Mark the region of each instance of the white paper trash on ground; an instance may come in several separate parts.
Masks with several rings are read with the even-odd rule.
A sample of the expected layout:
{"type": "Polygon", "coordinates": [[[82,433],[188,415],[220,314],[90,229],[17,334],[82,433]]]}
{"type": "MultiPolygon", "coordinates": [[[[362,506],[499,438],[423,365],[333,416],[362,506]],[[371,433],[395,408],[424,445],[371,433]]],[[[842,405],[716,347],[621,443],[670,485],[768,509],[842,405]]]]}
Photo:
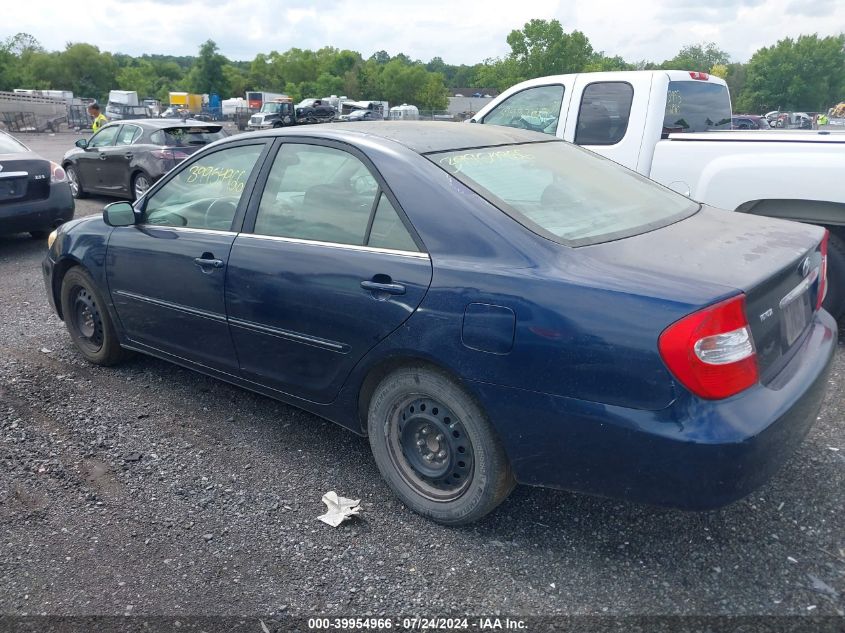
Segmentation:
{"type": "Polygon", "coordinates": [[[360,510],[360,500],[354,500],[338,496],[335,491],[329,491],[323,495],[322,501],[327,507],[327,512],[316,518],[333,527],[337,527],[344,521],[354,515],[358,515],[360,510]]]}

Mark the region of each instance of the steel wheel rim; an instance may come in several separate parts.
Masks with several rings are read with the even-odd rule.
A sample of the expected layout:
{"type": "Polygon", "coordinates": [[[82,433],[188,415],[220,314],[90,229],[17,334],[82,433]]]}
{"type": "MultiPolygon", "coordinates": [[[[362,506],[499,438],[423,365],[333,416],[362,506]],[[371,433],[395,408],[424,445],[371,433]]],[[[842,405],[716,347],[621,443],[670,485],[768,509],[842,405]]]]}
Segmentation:
{"type": "Polygon", "coordinates": [[[474,449],[462,421],[450,409],[434,398],[422,396],[413,396],[397,404],[388,423],[388,450],[392,464],[405,482],[417,493],[432,501],[445,502],[452,501],[463,495],[468,488],[474,471],[474,449]]]}
{"type": "Polygon", "coordinates": [[[149,183],[145,176],[137,176],[135,180],[135,184],[134,191],[136,199],[144,195],[149,188],[149,183]]]}
{"type": "Polygon", "coordinates": [[[69,168],[65,171],[67,176],[72,195],[77,196],[79,192],[79,184],[77,179],[77,175],[74,168],[69,168]]]}
{"type": "Polygon", "coordinates": [[[86,347],[95,352],[100,350],[104,341],[104,329],[101,314],[92,294],[84,288],[79,287],[74,290],[72,319],[81,343],[86,347]]]}

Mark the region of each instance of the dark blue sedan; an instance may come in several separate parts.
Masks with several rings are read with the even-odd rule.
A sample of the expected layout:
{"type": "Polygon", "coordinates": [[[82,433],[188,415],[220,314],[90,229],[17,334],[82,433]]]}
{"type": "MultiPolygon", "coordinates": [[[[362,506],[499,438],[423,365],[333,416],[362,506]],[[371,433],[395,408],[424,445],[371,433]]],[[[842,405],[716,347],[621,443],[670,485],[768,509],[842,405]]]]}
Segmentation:
{"type": "Polygon", "coordinates": [[[313,126],[236,136],[211,144],[168,173],[136,203],[114,202],[99,216],[65,224],[53,234],[43,268],[48,296],[84,358],[101,365],[117,364],[131,350],[162,358],[295,405],[367,436],[383,478],[410,508],[441,523],[460,524],[479,519],[503,501],[516,483],[556,487],[682,508],[705,509],[729,503],[761,485],[802,441],[821,405],[836,339],[836,323],[820,306],[826,289],[826,232],[817,227],[706,208],[577,146],[519,129],[444,123],[381,122],[313,126]]]}

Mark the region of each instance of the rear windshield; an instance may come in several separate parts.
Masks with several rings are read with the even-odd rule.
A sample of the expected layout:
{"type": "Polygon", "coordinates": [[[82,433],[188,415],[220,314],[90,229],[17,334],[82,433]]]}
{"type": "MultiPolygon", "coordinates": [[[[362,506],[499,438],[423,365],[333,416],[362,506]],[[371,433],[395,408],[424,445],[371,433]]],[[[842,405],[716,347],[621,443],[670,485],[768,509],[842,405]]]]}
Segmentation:
{"type": "Polygon", "coordinates": [[[28,148],[6,133],[0,132],[0,154],[21,153],[29,151],[28,148]]]}
{"type": "Polygon", "coordinates": [[[630,170],[571,144],[560,141],[500,146],[431,154],[427,157],[454,177],[535,233],[569,246],[589,245],[635,235],[673,223],[696,212],[698,204],[655,183],[630,170]]]}
{"type": "Polygon", "coordinates": [[[205,145],[225,137],[226,135],[221,126],[213,125],[215,126],[191,126],[167,128],[156,132],[152,135],[152,141],[156,144],[171,146],[194,146],[205,145]]]}
{"type": "Polygon", "coordinates": [[[682,132],[701,132],[711,130],[731,130],[731,108],[729,94],[726,85],[701,81],[691,80],[689,81],[669,81],[668,93],[663,126],[663,134],[682,132]]]}

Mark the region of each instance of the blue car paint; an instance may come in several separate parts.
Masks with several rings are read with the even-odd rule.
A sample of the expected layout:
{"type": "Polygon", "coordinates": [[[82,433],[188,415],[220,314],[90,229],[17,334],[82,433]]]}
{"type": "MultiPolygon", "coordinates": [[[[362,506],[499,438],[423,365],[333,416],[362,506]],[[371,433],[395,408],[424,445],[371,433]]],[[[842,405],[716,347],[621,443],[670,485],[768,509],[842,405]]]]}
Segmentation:
{"type": "MultiPolygon", "coordinates": [[[[800,441],[815,416],[835,346],[836,325],[824,311],[818,312],[802,343],[776,378],[783,385],[758,385],[724,402],[701,401],[675,382],[657,353],[656,339],[667,325],[696,309],[738,292],[720,278],[690,282],[689,274],[642,257],[634,267],[613,256],[613,243],[570,250],[533,234],[427,161],[398,143],[363,135],[354,137],[415,227],[430,259],[430,288],[420,263],[395,275],[413,287],[414,297],[381,299],[360,293],[354,310],[331,310],[311,325],[303,314],[279,315],[280,302],[265,300],[305,279],[339,284],[347,294],[367,271],[329,260],[316,276],[313,257],[286,258],[289,280],[265,278],[266,286],[242,293],[244,284],[256,283],[256,271],[273,271],[268,250],[247,248],[227,266],[226,312],[248,327],[229,328],[239,349],[249,350],[239,369],[199,358],[189,345],[168,350],[128,339],[125,328],[117,326],[123,344],[294,404],[360,433],[364,431],[362,393],[372,386],[367,378],[398,360],[416,359],[448,371],[476,397],[490,417],[520,482],[691,508],[720,506],[760,484],[800,441]],[[480,345],[466,344],[465,318],[469,305],[498,306],[498,324],[480,345]],[[280,372],[260,356],[276,341],[282,341],[300,367],[309,360],[308,351],[318,349],[318,371],[280,372]],[[385,302],[393,315],[381,331],[349,331],[352,317],[374,324],[383,320],[385,302]],[[506,328],[501,325],[502,310],[515,314],[512,349],[505,351],[506,328]],[[297,346],[287,334],[312,335],[316,340],[297,346]],[[320,341],[340,345],[340,350],[320,349],[320,341]]],[[[108,287],[103,275],[105,244],[112,229],[94,218],[64,230],[44,264],[45,280],[55,294],[54,262],[77,261],[89,269],[100,288],[108,287]]],[[[160,282],[177,298],[187,280],[172,274],[160,282]]],[[[303,308],[315,299],[311,283],[303,294],[285,305],[303,308]]],[[[724,212],[705,210],[695,216],[699,224],[724,212]]],[[[328,138],[343,141],[353,134],[320,130],[328,138]]],[[[809,229],[798,241],[803,247],[818,236],[809,229]]],[[[288,132],[280,140],[300,138],[288,132]]]]}

